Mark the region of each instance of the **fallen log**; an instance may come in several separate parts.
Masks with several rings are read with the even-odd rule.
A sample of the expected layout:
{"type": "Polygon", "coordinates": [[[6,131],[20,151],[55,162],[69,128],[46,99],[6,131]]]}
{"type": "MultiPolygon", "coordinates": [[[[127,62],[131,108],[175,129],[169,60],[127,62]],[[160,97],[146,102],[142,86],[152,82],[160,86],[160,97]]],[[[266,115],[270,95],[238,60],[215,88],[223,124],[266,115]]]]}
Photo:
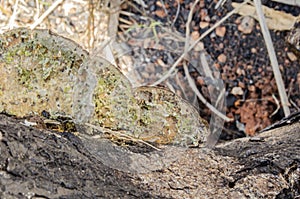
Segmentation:
{"type": "Polygon", "coordinates": [[[23,120],[17,119],[1,114],[0,119],[0,198],[100,198],[294,198],[299,197],[300,191],[300,123],[298,122],[273,129],[262,133],[254,138],[243,138],[218,144],[214,150],[199,148],[189,148],[175,161],[163,168],[145,173],[125,172],[114,169],[106,165],[87,149],[87,143],[71,133],[58,133],[47,130],[42,130],[22,125],[23,120]]]}

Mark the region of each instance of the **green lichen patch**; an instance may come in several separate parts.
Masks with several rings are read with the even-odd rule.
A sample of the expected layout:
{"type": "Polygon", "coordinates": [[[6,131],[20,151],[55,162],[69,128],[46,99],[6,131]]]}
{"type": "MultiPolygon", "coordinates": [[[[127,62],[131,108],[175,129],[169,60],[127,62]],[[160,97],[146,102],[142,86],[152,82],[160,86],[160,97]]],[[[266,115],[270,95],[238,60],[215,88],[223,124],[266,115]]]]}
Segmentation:
{"type": "Polygon", "coordinates": [[[104,127],[108,127],[112,129],[124,129],[130,131],[127,127],[131,125],[135,126],[133,118],[135,117],[136,105],[131,86],[130,82],[128,80],[118,69],[111,65],[103,65],[99,70],[97,74],[98,83],[93,96],[95,107],[94,121],[104,127]]]}
{"type": "Polygon", "coordinates": [[[0,35],[0,51],[2,56],[0,58],[0,86],[1,90],[0,103],[0,111],[21,117],[35,113],[39,113],[43,110],[51,112],[59,112],[71,114],[72,100],[72,91],[77,74],[78,69],[88,54],[72,41],[54,34],[46,30],[38,30],[16,29],[0,35]]]}
{"type": "Polygon", "coordinates": [[[151,140],[161,144],[171,144],[187,146],[197,146],[199,141],[203,142],[208,134],[207,127],[205,123],[196,110],[187,102],[172,92],[163,88],[151,87],[141,87],[136,89],[135,90],[135,97],[141,108],[139,121],[141,121],[140,126],[144,126],[144,130],[140,132],[139,137],[145,140],[151,140]]]}
{"type": "Polygon", "coordinates": [[[158,144],[172,144],[186,146],[197,146],[201,140],[203,142],[208,134],[206,123],[202,119],[193,107],[185,101],[170,91],[161,88],[153,87],[143,87],[132,89],[127,79],[117,69],[109,67],[110,68],[103,68],[98,75],[98,83],[94,94],[95,110],[94,121],[100,125],[107,128],[125,131],[130,136],[146,141],[158,144]]]}

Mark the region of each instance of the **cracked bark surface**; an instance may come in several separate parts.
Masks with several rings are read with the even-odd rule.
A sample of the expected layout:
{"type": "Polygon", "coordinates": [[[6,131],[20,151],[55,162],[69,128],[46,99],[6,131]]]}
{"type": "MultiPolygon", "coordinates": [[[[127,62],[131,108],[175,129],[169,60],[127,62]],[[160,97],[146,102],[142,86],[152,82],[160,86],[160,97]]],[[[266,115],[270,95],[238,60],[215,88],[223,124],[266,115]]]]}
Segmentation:
{"type": "Polygon", "coordinates": [[[22,120],[17,119],[0,114],[0,198],[33,198],[37,197],[44,198],[294,198],[300,195],[300,123],[295,123],[267,131],[254,138],[244,138],[220,144],[212,151],[196,148],[187,149],[185,155],[165,168],[147,173],[127,173],[115,170],[106,166],[86,149],[86,145],[78,137],[68,133],[56,133],[45,130],[39,130],[32,127],[27,127],[21,124],[22,120]]]}

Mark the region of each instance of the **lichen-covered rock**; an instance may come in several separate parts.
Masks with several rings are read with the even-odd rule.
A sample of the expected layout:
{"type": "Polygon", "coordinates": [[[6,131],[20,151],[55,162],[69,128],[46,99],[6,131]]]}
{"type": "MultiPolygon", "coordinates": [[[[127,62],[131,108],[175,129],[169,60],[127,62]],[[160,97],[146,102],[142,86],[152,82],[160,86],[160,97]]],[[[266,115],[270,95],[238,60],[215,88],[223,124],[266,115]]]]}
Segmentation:
{"type": "Polygon", "coordinates": [[[53,113],[58,112],[71,115],[72,111],[73,92],[74,84],[77,76],[77,72],[80,66],[87,57],[88,53],[72,41],[54,34],[46,30],[38,30],[30,31],[26,29],[17,29],[8,32],[0,36],[0,102],[0,111],[21,117],[31,114],[40,113],[44,110],[53,113]]]}
{"type": "Polygon", "coordinates": [[[121,131],[127,135],[146,141],[159,144],[171,144],[187,146],[197,146],[199,142],[204,142],[208,134],[205,123],[193,107],[175,94],[165,89],[150,87],[133,88],[128,79],[114,66],[101,57],[95,56],[88,57],[88,53],[72,41],[45,30],[39,30],[15,29],[0,36],[0,77],[0,112],[4,112],[21,117],[33,114],[40,114],[43,110],[53,113],[58,113],[71,116],[79,124],[91,123],[114,131],[121,131]]]}

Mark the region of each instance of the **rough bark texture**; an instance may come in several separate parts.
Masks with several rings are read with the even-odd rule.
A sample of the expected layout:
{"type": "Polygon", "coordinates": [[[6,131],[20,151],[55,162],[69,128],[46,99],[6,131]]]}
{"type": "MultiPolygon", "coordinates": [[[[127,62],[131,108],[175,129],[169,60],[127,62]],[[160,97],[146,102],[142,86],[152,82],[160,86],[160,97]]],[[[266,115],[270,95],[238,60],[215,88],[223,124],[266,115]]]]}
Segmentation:
{"type": "Polygon", "coordinates": [[[19,120],[0,114],[0,198],[33,198],[37,197],[44,198],[294,198],[300,195],[300,124],[296,123],[271,130],[263,133],[256,138],[245,138],[226,143],[220,144],[212,151],[196,148],[187,150],[183,156],[165,168],[147,173],[127,173],[115,170],[106,166],[87,150],[82,141],[77,137],[68,133],[60,134],[25,126],[20,123],[24,120],[19,120]]]}

